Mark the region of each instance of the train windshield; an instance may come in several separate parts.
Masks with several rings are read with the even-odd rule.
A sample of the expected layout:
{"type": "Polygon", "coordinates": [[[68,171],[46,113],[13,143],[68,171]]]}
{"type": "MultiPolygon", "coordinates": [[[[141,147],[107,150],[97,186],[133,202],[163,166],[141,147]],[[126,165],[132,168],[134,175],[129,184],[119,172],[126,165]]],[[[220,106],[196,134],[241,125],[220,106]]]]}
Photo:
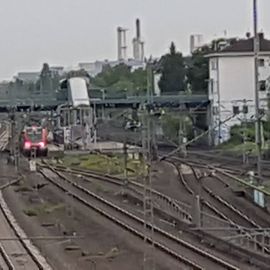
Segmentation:
{"type": "Polygon", "coordinates": [[[36,143],[42,141],[42,129],[38,129],[34,130],[32,129],[28,129],[27,132],[27,136],[29,140],[33,143],[36,143]]]}

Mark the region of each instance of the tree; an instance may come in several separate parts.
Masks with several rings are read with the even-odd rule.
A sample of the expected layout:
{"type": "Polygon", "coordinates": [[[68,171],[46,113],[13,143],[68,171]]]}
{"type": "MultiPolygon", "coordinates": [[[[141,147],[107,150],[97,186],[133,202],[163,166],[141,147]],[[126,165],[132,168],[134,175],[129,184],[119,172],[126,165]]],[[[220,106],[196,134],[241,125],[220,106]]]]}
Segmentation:
{"type": "Polygon", "coordinates": [[[131,79],[133,83],[134,89],[134,93],[132,94],[141,94],[146,93],[147,83],[147,73],[145,69],[140,68],[131,73],[131,79]]]}
{"type": "Polygon", "coordinates": [[[159,86],[162,92],[168,93],[169,92],[175,92],[184,91],[185,89],[185,71],[184,60],[181,53],[177,52],[176,49],[175,45],[172,41],[170,48],[170,53],[163,56],[162,57],[160,61],[159,65],[161,72],[161,78],[159,82],[159,86]]]}
{"type": "Polygon", "coordinates": [[[208,60],[205,56],[205,52],[201,51],[197,51],[193,53],[188,66],[187,75],[187,80],[188,82],[191,86],[191,91],[194,92],[207,92],[208,88],[209,68],[208,60]]]}
{"type": "Polygon", "coordinates": [[[179,140],[179,131],[180,123],[181,121],[183,125],[185,130],[185,136],[187,136],[188,140],[190,140],[194,137],[193,130],[193,124],[190,118],[186,116],[183,115],[179,117],[179,115],[175,115],[171,113],[168,113],[161,117],[161,123],[163,131],[165,137],[178,144],[179,140]]]}
{"type": "Polygon", "coordinates": [[[147,83],[147,77],[146,70],[142,69],[138,69],[132,72],[130,67],[124,64],[120,64],[112,68],[110,65],[104,66],[102,72],[95,77],[92,82],[96,86],[104,88],[111,92],[116,91],[114,92],[125,91],[129,93],[127,94],[134,95],[143,93],[146,91],[147,83]]]}

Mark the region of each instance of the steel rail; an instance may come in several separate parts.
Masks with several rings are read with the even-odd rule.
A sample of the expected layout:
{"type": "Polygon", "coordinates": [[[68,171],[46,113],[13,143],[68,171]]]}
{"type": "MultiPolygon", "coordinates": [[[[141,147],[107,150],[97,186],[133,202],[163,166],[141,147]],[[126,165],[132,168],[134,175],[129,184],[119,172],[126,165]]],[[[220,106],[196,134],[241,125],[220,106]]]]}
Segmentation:
{"type": "MultiPolygon", "coordinates": [[[[202,186],[206,193],[208,194],[214,199],[225,207],[231,211],[236,215],[244,220],[251,225],[258,229],[262,229],[257,223],[232,205],[223,199],[219,196],[215,194],[208,188],[203,185],[204,186],[202,186]]],[[[232,220],[210,203],[203,200],[203,203],[212,210],[220,217],[224,219],[230,223],[231,225],[248,234],[248,232],[245,227],[241,226],[241,225],[236,223],[232,220]]],[[[196,180],[199,182],[198,177],[194,168],[194,165],[189,163],[184,160],[177,158],[177,161],[190,167],[191,168],[196,180]]],[[[178,168],[179,173],[181,179],[182,177],[182,181],[185,181],[183,176],[180,170],[175,162],[175,158],[170,158],[166,161],[171,163],[178,168]]],[[[260,243],[257,241],[250,238],[250,242],[252,240],[252,242],[256,243],[257,245],[268,253],[270,252],[268,248],[264,247],[262,247],[260,243]]],[[[194,191],[188,186],[188,191],[192,194],[190,195],[194,195],[194,191]]]]}
{"type": "MultiPolygon", "coordinates": [[[[6,265],[9,270],[16,270],[15,266],[14,265],[10,259],[10,258],[6,252],[3,246],[0,243],[0,254],[2,257],[6,265]]],[[[1,267],[4,267],[0,265],[0,270],[1,269],[2,269],[1,267]]]]}
{"type": "MultiPolygon", "coordinates": [[[[202,256],[211,261],[227,269],[239,269],[239,268],[226,262],[223,260],[195,246],[172,235],[156,226],[149,224],[148,223],[148,227],[153,226],[155,232],[164,237],[184,247],[189,249],[197,254],[202,256]]],[[[46,179],[63,191],[66,192],[68,191],[71,196],[79,201],[85,205],[98,212],[109,219],[113,221],[117,224],[143,239],[144,235],[140,232],[139,232],[124,222],[116,218],[107,212],[90,203],[86,200],[74,193],[69,191],[50,177],[45,173],[41,167],[40,172],[44,177],[46,179]]],[[[102,203],[106,205],[134,221],[138,222],[139,224],[143,224],[143,220],[129,212],[110,202],[88,190],[76,183],[75,183],[64,176],[62,176],[62,180],[67,182],[78,190],[102,203]]],[[[175,252],[162,244],[154,240],[154,245],[161,250],[172,256],[176,259],[188,265],[193,267],[193,269],[203,269],[202,267],[193,262],[179,254],[175,254],[175,252]]],[[[152,241],[149,237],[148,242],[152,241]]],[[[55,173],[54,169],[50,170],[55,173]]],[[[59,173],[55,175],[59,177],[59,173]]]]}
{"type": "MultiPolygon", "coordinates": [[[[129,190],[139,193],[137,192],[139,191],[135,189],[139,189],[143,192],[143,185],[137,182],[133,181],[128,181],[127,186],[123,182],[124,180],[118,177],[108,175],[104,175],[91,171],[85,171],[75,168],[70,168],[63,166],[56,166],[50,165],[47,163],[39,163],[40,168],[41,167],[46,167],[51,166],[51,167],[63,172],[72,173],[78,174],[82,176],[100,180],[104,181],[120,186],[126,186],[127,189],[131,189],[129,190]]],[[[179,201],[173,199],[166,195],[161,193],[155,189],[151,189],[152,195],[154,195],[156,199],[157,199],[171,207],[172,211],[177,212],[182,217],[185,222],[191,223],[192,221],[192,216],[184,209],[182,208],[188,208],[188,206],[179,201]]],[[[139,194],[142,195],[142,193],[139,194]]]]}
{"type": "Polygon", "coordinates": [[[22,232],[20,228],[16,225],[15,224],[14,219],[9,215],[7,206],[3,199],[2,194],[2,192],[0,192],[0,210],[3,214],[9,226],[16,236],[26,252],[30,257],[33,261],[39,270],[52,270],[52,268],[47,264],[46,260],[42,257],[42,259],[37,249],[33,248],[32,244],[27,240],[23,239],[22,232]]]}

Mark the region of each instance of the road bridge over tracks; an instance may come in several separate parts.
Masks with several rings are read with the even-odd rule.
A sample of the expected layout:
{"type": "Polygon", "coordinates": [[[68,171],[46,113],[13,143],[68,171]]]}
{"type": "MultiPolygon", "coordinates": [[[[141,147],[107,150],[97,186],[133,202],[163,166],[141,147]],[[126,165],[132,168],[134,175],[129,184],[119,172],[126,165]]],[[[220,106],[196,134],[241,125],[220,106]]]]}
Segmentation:
{"type": "MultiPolygon", "coordinates": [[[[1,98],[0,94],[0,111],[4,112],[8,111],[10,107],[16,107],[18,111],[25,111],[30,109],[35,110],[52,110],[56,109],[58,105],[64,104],[68,104],[69,102],[68,96],[59,96],[55,93],[56,94],[38,94],[40,95],[34,94],[26,96],[21,96],[17,98],[8,98],[10,97],[1,98]]],[[[156,105],[160,107],[177,107],[184,104],[187,108],[194,108],[200,106],[206,109],[209,103],[208,96],[205,94],[186,94],[182,94],[166,95],[158,96],[154,96],[151,101],[156,105]]],[[[117,95],[109,95],[101,97],[95,94],[92,95],[90,90],[89,95],[90,104],[94,104],[98,107],[113,108],[135,108],[147,102],[147,96],[129,96],[125,94],[117,95]]]]}

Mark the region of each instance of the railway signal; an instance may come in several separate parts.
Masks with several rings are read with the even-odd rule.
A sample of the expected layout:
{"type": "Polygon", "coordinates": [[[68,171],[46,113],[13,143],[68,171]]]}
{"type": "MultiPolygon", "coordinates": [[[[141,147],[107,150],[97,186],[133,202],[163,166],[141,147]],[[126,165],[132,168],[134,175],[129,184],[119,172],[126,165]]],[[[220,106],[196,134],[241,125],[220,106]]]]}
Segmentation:
{"type": "Polygon", "coordinates": [[[35,170],[36,172],[36,148],[32,148],[31,151],[29,164],[30,166],[30,171],[34,172],[35,170]]]}

